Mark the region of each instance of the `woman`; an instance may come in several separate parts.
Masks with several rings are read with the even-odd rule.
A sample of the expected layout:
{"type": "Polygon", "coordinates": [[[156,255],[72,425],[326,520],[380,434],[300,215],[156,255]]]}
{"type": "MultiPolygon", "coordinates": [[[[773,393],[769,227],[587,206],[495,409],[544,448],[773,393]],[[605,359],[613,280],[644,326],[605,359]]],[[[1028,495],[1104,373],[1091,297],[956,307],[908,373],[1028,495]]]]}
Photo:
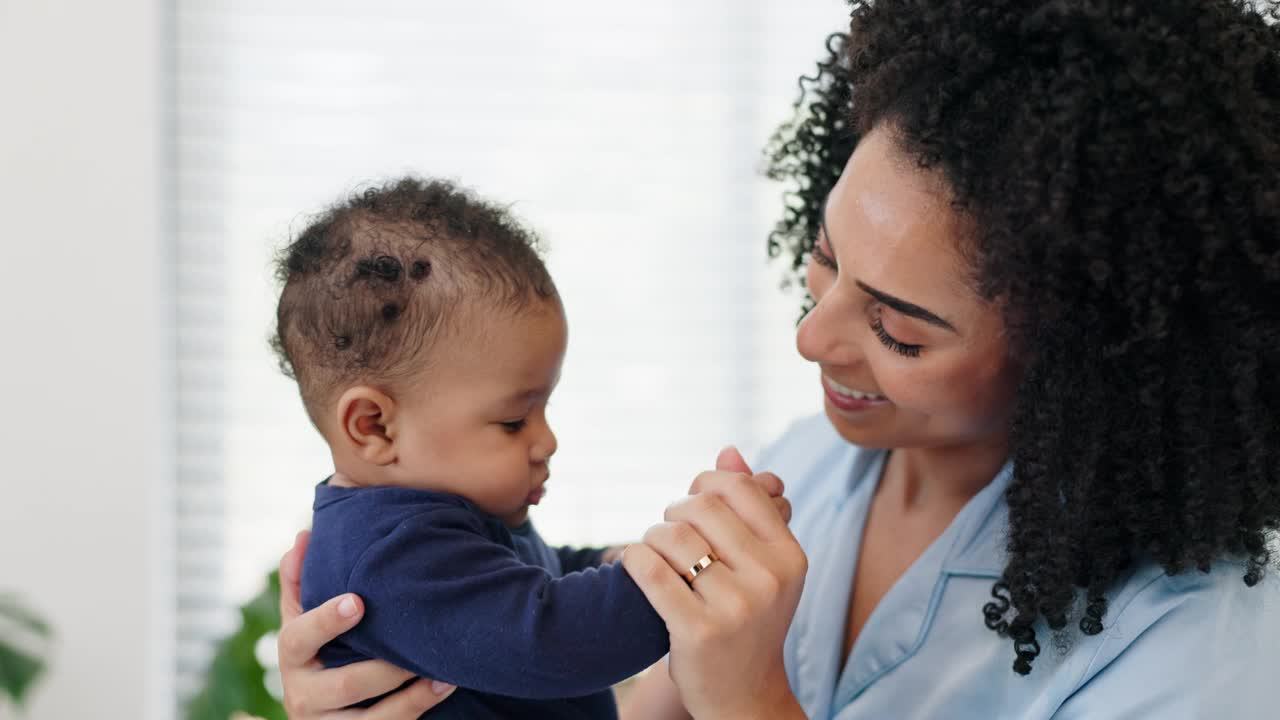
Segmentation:
{"type": "MultiPolygon", "coordinates": [[[[1280,526],[1280,146],[1280,13],[1275,2],[1071,0],[879,0],[854,3],[852,23],[806,86],[796,121],[774,138],[771,175],[800,185],[769,245],[802,269],[812,300],[796,335],[799,352],[820,367],[827,417],[798,423],[755,466],[785,479],[794,508],[792,534],[736,465],[707,474],[623,560],[672,631],[670,666],[644,676],[624,710],[625,717],[948,718],[1275,717],[1268,690],[1280,663],[1280,584],[1269,574],[1268,536],[1280,526]],[[700,557],[719,557],[690,583],[681,577],[700,557]]],[[[294,720],[316,717],[404,682],[404,673],[381,663],[324,671],[311,658],[319,645],[358,621],[359,604],[344,597],[299,618],[288,591],[280,661],[294,720]],[[336,609],[344,601],[356,610],[344,620],[336,609]]],[[[439,700],[422,681],[356,718],[413,717],[439,700]]],[[[300,547],[281,564],[295,578],[300,547]]]]}

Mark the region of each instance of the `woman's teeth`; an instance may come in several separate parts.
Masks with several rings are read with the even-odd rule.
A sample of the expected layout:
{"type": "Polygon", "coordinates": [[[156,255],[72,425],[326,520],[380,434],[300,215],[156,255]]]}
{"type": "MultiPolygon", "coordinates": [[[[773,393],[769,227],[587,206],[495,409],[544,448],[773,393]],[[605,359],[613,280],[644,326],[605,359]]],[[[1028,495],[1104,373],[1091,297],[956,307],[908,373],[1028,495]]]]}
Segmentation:
{"type": "Polygon", "coordinates": [[[870,393],[866,393],[846,387],[838,383],[829,377],[824,375],[829,386],[832,390],[841,395],[856,399],[873,401],[886,400],[885,396],[870,393]]]}

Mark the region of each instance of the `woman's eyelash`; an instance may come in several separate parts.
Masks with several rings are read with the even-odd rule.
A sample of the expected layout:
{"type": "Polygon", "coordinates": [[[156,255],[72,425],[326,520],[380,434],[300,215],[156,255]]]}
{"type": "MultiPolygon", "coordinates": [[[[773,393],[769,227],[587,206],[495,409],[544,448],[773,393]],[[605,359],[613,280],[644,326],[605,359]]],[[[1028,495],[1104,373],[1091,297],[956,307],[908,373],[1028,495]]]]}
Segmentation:
{"type": "Polygon", "coordinates": [[[509,432],[514,433],[518,432],[524,428],[526,424],[526,419],[519,419],[521,420],[507,421],[499,423],[509,432]]]}
{"type": "MultiPolygon", "coordinates": [[[[912,358],[919,357],[923,346],[902,343],[888,333],[883,326],[879,313],[871,320],[871,328],[881,343],[891,350],[903,356],[912,358]]],[[[823,252],[820,243],[821,235],[819,241],[815,241],[811,253],[812,260],[820,266],[833,270],[838,270],[835,259],[823,252]]]]}
{"type": "Polygon", "coordinates": [[[893,351],[907,357],[919,357],[923,346],[906,344],[899,341],[888,334],[884,327],[880,316],[878,314],[871,320],[871,328],[882,344],[893,351]]]}
{"type": "Polygon", "coordinates": [[[815,242],[811,253],[812,259],[821,266],[829,269],[836,270],[837,266],[834,259],[823,252],[819,244],[815,242]]]}
{"type": "Polygon", "coordinates": [[[836,270],[837,266],[833,258],[828,257],[828,256],[815,246],[812,256],[815,262],[816,262],[821,266],[829,269],[836,270]]]}

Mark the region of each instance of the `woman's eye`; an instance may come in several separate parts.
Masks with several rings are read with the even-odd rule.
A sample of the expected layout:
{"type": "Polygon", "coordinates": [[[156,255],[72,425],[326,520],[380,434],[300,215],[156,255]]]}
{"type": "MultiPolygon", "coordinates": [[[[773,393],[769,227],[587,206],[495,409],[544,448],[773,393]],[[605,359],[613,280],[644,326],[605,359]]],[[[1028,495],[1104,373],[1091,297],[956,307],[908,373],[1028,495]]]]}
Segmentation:
{"type": "Polygon", "coordinates": [[[881,343],[891,350],[906,357],[919,357],[923,346],[903,343],[894,338],[885,330],[880,315],[876,314],[871,323],[871,328],[881,343]]]}
{"type": "Polygon", "coordinates": [[[517,433],[525,427],[527,421],[523,418],[518,420],[500,422],[504,429],[511,433],[517,433]]]}
{"type": "Polygon", "coordinates": [[[821,235],[818,241],[815,242],[811,253],[812,260],[820,266],[833,270],[837,270],[835,259],[824,251],[821,244],[821,235]]]}

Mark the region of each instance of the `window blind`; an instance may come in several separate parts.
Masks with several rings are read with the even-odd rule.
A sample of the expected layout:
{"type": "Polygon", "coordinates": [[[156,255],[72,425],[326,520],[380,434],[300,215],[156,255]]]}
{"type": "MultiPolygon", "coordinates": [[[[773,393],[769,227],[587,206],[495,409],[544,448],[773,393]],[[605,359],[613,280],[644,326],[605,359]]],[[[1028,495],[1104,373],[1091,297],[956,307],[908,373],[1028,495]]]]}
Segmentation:
{"type": "Polygon", "coordinates": [[[728,442],[755,451],[796,417],[821,409],[815,373],[795,356],[792,337],[799,302],[777,290],[781,267],[765,263],[764,238],[780,207],[780,189],[759,178],[760,150],[774,125],[789,116],[799,74],[810,72],[828,33],[847,25],[847,6],[839,0],[652,2],[623,6],[579,0],[551,3],[487,0],[466,2],[178,0],[175,7],[178,377],[178,686],[184,697],[196,690],[217,639],[235,628],[234,607],[255,593],[297,530],[308,525],[312,487],[330,471],[325,446],[308,424],[292,383],[279,374],[267,346],[275,300],[270,258],[314,210],[361,185],[407,172],[448,177],[506,204],[544,236],[570,324],[570,347],[550,416],[560,441],[547,499],[534,516],[550,542],[604,543],[637,537],[728,442]]]}

